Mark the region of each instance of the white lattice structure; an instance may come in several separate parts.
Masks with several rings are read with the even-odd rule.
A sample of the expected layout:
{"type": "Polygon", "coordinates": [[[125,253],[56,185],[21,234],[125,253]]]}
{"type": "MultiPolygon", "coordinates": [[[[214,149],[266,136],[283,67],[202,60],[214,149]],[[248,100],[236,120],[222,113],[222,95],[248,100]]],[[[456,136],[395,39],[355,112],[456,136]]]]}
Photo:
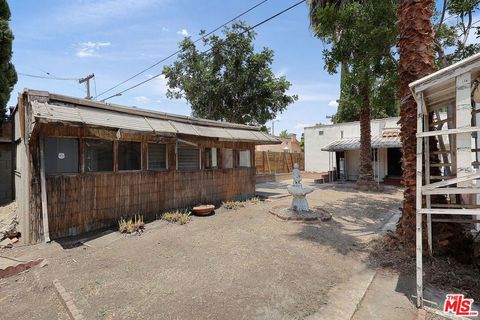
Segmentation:
{"type": "Polygon", "coordinates": [[[427,234],[429,254],[432,254],[432,222],[451,223],[465,223],[472,226],[476,223],[477,231],[480,212],[480,171],[478,167],[480,159],[480,142],[478,134],[480,130],[480,111],[478,81],[480,74],[480,53],[414,82],[410,84],[411,91],[417,103],[417,161],[416,206],[417,210],[416,223],[417,293],[417,307],[423,307],[422,228],[423,215],[427,218],[427,234]],[[438,144],[436,151],[430,152],[429,137],[436,136],[438,144]],[[434,201],[432,195],[445,195],[447,201],[434,201]],[[440,175],[431,175],[431,168],[440,168],[440,175]],[[438,214],[449,215],[448,219],[437,219],[438,214]]]}

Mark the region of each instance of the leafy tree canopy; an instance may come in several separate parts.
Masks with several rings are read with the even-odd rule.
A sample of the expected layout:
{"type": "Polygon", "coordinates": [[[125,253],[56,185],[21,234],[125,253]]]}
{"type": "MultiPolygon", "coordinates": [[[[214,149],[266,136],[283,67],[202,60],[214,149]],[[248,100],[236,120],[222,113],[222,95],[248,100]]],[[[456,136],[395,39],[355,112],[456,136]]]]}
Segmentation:
{"type": "Polygon", "coordinates": [[[279,137],[284,138],[288,138],[288,131],[286,130],[282,130],[279,135],[279,137]]]}
{"type": "Polygon", "coordinates": [[[277,114],[285,110],[287,106],[297,100],[297,96],[286,94],[291,85],[284,76],[276,77],[271,69],[274,54],[272,50],[264,48],[259,52],[255,52],[253,43],[256,34],[251,30],[243,22],[233,24],[231,28],[224,28],[222,37],[215,35],[203,38],[203,45],[211,50],[200,51],[190,38],[185,38],[180,44],[180,52],[177,60],[172,65],[164,67],[163,72],[168,84],[167,98],[185,98],[191,105],[193,115],[197,117],[247,124],[264,126],[266,122],[275,118],[277,114]]]}
{"type": "Polygon", "coordinates": [[[474,15],[479,10],[480,4],[480,0],[451,0],[445,1],[445,5],[438,10],[434,18],[435,40],[436,62],[438,68],[443,68],[451,64],[466,58],[476,53],[480,52],[480,43],[471,41],[471,40],[480,38],[480,28],[475,26],[474,15]]]}
{"type": "Polygon", "coordinates": [[[0,0],[0,121],[2,121],[6,111],[7,104],[10,98],[10,94],[17,81],[17,75],[14,67],[11,62],[12,54],[12,42],[14,38],[11,29],[9,28],[10,12],[7,1],[5,0],[0,0]]]}
{"type": "Polygon", "coordinates": [[[398,104],[395,98],[397,81],[396,62],[391,53],[391,48],[395,45],[396,35],[395,24],[396,12],[395,0],[385,0],[379,1],[367,0],[365,1],[343,1],[340,9],[335,2],[327,3],[316,10],[314,30],[315,34],[330,45],[323,52],[325,67],[329,73],[336,73],[340,68],[341,72],[341,95],[336,115],[331,119],[334,123],[359,120],[360,116],[360,109],[364,103],[365,97],[359,94],[361,86],[368,92],[371,116],[375,118],[398,115],[398,104]]]}

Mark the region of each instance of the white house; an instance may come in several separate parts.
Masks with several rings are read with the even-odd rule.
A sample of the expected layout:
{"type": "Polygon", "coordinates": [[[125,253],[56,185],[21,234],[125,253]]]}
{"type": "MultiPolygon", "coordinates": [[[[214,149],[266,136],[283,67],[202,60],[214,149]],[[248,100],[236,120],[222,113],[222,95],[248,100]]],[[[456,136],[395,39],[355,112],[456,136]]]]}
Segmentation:
{"type": "MultiPolygon", "coordinates": [[[[350,180],[356,180],[359,174],[360,154],[360,122],[354,122],[307,127],[304,129],[305,147],[305,170],[311,172],[326,172],[330,170],[335,170],[339,179],[350,180]]],[[[373,165],[376,180],[383,183],[385,176],[399,180],[402,174],[401,163],[401,144],[399,135],[400,129],[398,123],[400,117],[394,117],[390,118],[371,120],[372,152],[373,165]]]]}

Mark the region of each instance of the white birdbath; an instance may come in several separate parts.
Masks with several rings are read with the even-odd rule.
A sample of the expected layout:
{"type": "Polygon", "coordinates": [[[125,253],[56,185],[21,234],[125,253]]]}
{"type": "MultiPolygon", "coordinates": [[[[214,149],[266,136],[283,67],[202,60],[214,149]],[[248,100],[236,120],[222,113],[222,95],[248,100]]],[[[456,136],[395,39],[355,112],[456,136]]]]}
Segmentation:
{"type": "Polygon", "coordinates": [[[288,186],[287,189],[288,191],[293,197],[291,209],[298,212],[304,212],[309,210],[308,202],[306,198],[306,195],[313,192],[313,188],[304,188],[301,183],[301,179],[299,170],[297,162],[296,164],[295,162],[293,172],[293,184],[288,186]]]}

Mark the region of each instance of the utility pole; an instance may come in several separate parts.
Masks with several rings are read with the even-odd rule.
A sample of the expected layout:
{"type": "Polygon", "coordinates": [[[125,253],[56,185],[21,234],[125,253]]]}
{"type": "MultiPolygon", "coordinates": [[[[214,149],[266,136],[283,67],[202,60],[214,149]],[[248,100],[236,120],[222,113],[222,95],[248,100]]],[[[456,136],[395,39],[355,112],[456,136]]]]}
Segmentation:
{"type": "Polygon", "coordinates": [[[90,99],[94,98],[90,95],[90,81],[95,75],[93,73],[83,78],[79,79],[79,84],[86,83],[87,94],[86,99],[90,99]]]}

